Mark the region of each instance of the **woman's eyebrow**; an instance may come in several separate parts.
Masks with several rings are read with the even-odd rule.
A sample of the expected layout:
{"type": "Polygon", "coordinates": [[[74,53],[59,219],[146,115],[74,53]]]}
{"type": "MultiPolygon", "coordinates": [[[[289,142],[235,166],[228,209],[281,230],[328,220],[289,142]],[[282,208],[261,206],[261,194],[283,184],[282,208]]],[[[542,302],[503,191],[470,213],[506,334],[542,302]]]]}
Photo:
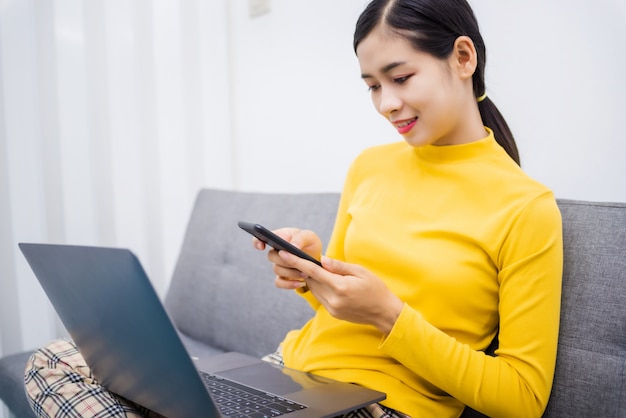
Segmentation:
{"type": "MultiPolygon", "coordinates": [[[[384,74],[388,73],[388,72],[397,67],[406,63],[401,61],[399,62],[393,62],[382,67],[380,71],[384,74]]],[[[369,74],[363,73],[362,72],[361,77],[362,79],[373,78],[373,76],[369,74]]]]}

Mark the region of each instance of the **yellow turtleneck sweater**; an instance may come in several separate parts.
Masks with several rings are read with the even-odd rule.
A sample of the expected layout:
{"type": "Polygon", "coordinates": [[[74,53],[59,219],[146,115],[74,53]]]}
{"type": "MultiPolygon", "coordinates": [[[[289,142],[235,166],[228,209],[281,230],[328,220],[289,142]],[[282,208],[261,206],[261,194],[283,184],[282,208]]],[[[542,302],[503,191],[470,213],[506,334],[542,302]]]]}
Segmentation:
{"type": "Polygon", "coordinates": [[[479,141],[463,145],[412,147],[403,142],[373,147],[363,152],[351,166],[344,188],[333,233],[326,253],[329,257],[364,266],[383,280],[406,304],[391,333],[385,336],[372,326],[354,324],[332,318],[310,292],[302,294],[317,312],[302,329],[290,332],[282,344],[285,364],[289,367],[359,384],[388,393],[385,405],[412,416],[458,417],[466,404],[490,416],[540,416],[548,401],[554,373],[559,321],[562,267],[562,243],[560,214],[551,191],[527,176],[497,143],[489,130],[489,136],[479,141]],[[499,347],[494,358],[482,353],[499,330],[499,347]]]}

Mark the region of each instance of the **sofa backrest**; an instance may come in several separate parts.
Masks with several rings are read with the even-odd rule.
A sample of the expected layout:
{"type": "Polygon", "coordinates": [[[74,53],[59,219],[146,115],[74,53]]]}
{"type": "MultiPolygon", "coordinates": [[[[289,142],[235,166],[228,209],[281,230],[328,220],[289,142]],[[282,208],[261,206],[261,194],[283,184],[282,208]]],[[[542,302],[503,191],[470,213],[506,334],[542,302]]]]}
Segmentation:
{"type": "Polygon", "coordinates": [[[293,292],[277,290],[274,285],[274,275],[266,253],[252,248],[252,237],[238,227],[237,221],[242,220],[262,224],[271,229],[288,226],[310,229],[318,233],[325,244],[329,240],[337,209],[339,196],[335,193],[286,194],[239,192],[204,189],[199,192],[188,226],[178,261],[165,300],[167,309],[180,331],[188,337],[225,351],[237,351],[258,357],[273,352],[289,330],[301,327],[314,313],[302,298],[294,297],[293,292]]]}
{"type": "Polygon", "coordinates": [[[626,204],[616,203],[597,203],[567,200],[558,200],[563,220],[564,267],[560,331],[555,379],[545,417],[626,417],[626,204]]]}
{"type": "MultiPolygon", "coordinates": [[[[306,303],[289,292],[274,289],[274,275],[264,253],[253,249],[250,236],[237,227],[238,219],[261,223],[269,227],[294,226],[312,229],[319,233],[325,243],[329,240],[339,198],[338,194],[281,194],[202,190],[199,194],[190,220],[180,255],[165,302],[173,319],[182,332],[194,339],[225,350],[234,350],[257,356],[271,352],[287,331],[301,326],[313,313],[306,303]]],[[[555,379],[545,417],[626,417],[626,204],[558,200],[563,219],[564,265],[561,323],[555,379]]]]}

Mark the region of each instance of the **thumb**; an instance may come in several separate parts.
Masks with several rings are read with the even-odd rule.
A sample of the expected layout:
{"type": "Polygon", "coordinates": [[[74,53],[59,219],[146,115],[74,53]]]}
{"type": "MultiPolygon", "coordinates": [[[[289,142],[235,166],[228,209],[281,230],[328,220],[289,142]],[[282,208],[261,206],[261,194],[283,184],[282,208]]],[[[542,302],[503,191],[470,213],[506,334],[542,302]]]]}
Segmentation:
{"type": "Polygon", "coordinates": [[[339,260],[330,258],[322,255],[321,260],[323,268],[330,272],[341,275],[345,276],[350,275],[359,276],[359,266],[354,264],[347,263],[339,260]]]}

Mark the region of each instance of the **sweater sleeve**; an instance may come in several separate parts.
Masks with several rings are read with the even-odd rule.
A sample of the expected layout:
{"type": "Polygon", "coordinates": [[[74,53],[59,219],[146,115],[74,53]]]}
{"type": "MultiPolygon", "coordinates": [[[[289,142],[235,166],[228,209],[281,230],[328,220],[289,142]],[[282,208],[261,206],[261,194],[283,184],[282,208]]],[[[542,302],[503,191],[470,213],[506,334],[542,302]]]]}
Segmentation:
{"type": "Polygon", "coordinates": [[[552,384],[555,365],[559,323],[562,271],[562,230],[560,213],[550,192],[531,202],[514,223],[501,249],[497,262],[499,269],[499,347],[494,358],[455,340],[426,321],[418,311],[406,304],[392,331],[383,341],[380,348],[414,372],[465,404],[490,416],[541,416],[547,404],[552,384]]]}
{"type": "MultiPolygon", "coordinates": [[[[352,188],[355,181],[356,164],[354,162],[348,173],[340,198],[339,204],[333,229],[325,254],[329,257],[338,260],[345,261],[344,248],[344,241],[350,221],[350,217],[348,213],[349,202],[353,192],[352,188]]],[[[321,305],[312,293],[308,290],[297,289],[296,292],[300,294],[311,306],[315,310],[321,305]]]]}

